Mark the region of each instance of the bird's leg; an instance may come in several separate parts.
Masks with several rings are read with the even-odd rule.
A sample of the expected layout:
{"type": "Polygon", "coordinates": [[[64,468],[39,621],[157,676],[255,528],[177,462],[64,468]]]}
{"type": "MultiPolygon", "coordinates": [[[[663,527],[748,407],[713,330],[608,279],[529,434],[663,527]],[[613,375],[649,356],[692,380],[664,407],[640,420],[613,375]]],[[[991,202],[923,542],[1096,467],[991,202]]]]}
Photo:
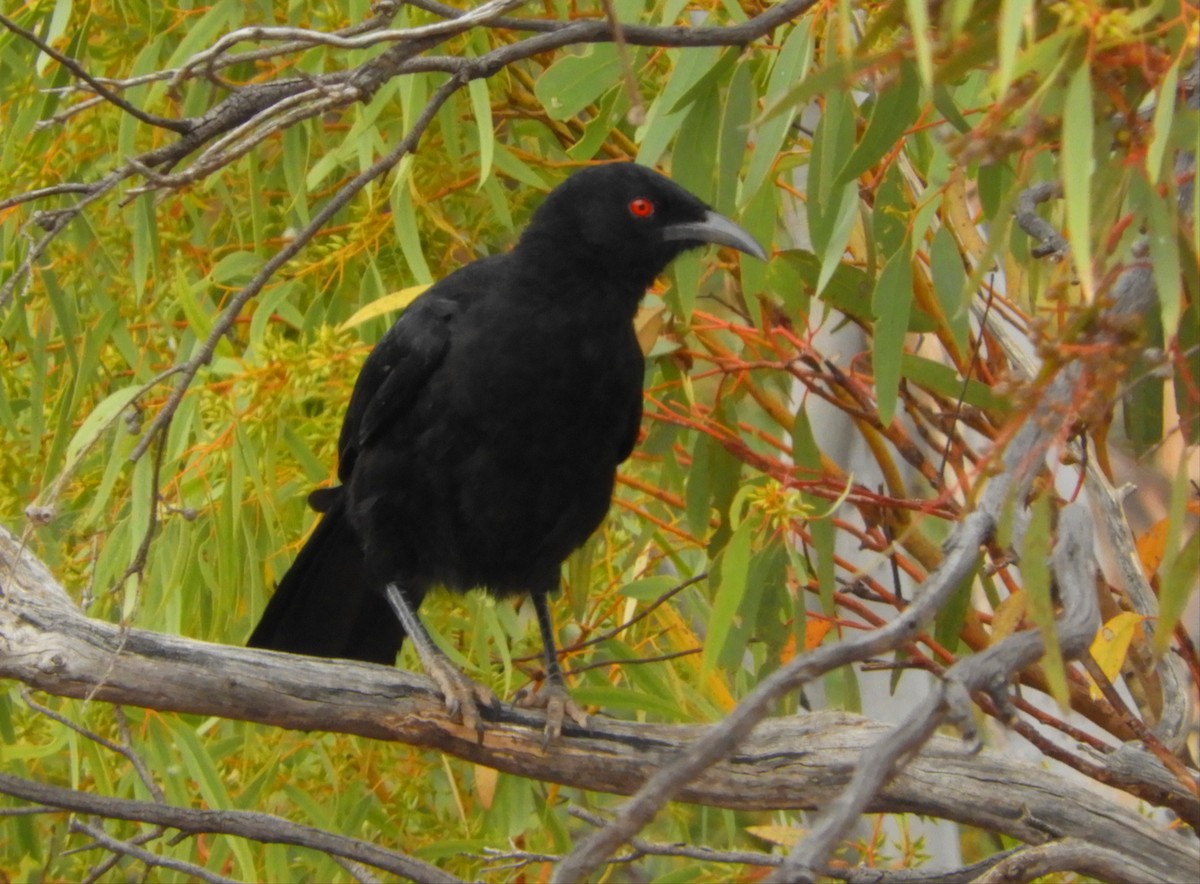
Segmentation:
{"type": "Polygon", "coordinates": [[[473,681],[457,668],[435,644],[396,583],[387,583],[385,590],[386,597],[418,655],[426,672],[442,691],[445,705],[451,717],[461,720],[464,726],[475,730],[481,743],[484,727],[477,708],[481,704],[495,711],[499,705],[498,699],[490,689],[473,681]]]}
{"type": "Polygon", "coordinates": [[[543,740],[543,748],[560,736],[565,714],[582,727],[587,725],[587,714],[569,695],[558,659],[546,592],[532,592],[532,596],[544,648],[546,675],[545,683],[536,694],[528,690],[523,690],[517,701],[518,706],[546,709],[546,722],[543,740]]]}

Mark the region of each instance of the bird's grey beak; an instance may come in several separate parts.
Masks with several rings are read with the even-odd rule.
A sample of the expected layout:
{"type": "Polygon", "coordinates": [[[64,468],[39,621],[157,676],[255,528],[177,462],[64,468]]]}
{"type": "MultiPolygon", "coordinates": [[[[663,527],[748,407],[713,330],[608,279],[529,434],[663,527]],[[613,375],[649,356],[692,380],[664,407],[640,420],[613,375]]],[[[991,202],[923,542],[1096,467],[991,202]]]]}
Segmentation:
{"type": "Polygon", "coordinates": [[[701,221],[672,224],[663,229],[662,236],[664,240],[709,243],[728,246],[764,261],[768,258],[767,253],[748,231],[725,217],[711,210],[706,212],[701,221]]]}

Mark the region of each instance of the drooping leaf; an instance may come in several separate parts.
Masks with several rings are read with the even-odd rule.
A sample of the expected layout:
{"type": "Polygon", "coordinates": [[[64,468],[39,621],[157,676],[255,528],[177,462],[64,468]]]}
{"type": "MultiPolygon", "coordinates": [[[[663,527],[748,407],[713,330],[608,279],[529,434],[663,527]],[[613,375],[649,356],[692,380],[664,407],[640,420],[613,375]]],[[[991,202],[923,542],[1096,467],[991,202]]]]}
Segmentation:
{"type": "Polygon", "coordinates": [[[597,43],[588,47],[578,54],[567,55],[549,66],[536,81],[534,91],[549,117],[555,120],[565,120],[576,116],[615,83],[620,75],[620,62],[616,46],[609,43],[597,43]]]}

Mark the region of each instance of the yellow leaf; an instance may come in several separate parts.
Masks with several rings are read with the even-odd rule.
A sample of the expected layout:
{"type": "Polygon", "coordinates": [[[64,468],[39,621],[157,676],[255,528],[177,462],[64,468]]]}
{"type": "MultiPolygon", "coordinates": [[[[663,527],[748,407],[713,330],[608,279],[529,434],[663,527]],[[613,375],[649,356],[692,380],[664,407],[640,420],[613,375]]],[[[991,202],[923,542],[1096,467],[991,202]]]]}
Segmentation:
{"type": "Polygon", "coordinates": [[[824,638],[833,627],[833,621],[826,619],[821,619],[810,616],[805,623],[805,650],[809,651],[819,646],[824,638]]]}
{"type": "Polygon", "coordinates": [[[480,803],[485,810],[491,810],[494,799],[498,781],[498,770],[476,764],[474,768],[474,776],[475,790],[480,803]]]}
{"type": "Polygon", "coordinates": [[[663,304],[640,308],[634,320],[634,326],[639,345],[644,355],[648,355],[656,340],[663,324],[663,318],[666,308],[663,304]]]}
{"type": "Polygon", "coordinates": [[[340,331],[347,330],[386,313],[402,309],[410,304],[431,285],[423,284],[404,288],[380,297],[357,311],[348,319],[339,326],[340,331]]]}
{"type": "Polygon", "coordinates": [[[774,825],[747,826],[747,833],[771,844],[791,848],[799,843],[804,834],[804,830],[797,827],[774,825]]]}
{"type": "MultiPolygon", "coordinates": [[[[1125,660],[1128,649],[1138,627],[1146,618],[1133,612],[1122,612],[1109,620],[1097,634],[1091,646],[1090,653],[1110,683],[1115,681],[1125,660]]],[[[1093,698],[1099,698],[1101,692],[1093,684],[1091,691],[1093,698]]]]}
{"type": "Polygon", "coordinates": [[[1146,575],[1151,578],[1156,574],[1164,558],[1168,533],[1169,522],[1168,518],[1162,518],[1136,539],[1136,549],[1146,575]]]}
{"type": "Polygon", "coordinates": [[[1016,590],[997,607],[992,620],[992,627],[991,644],[995,644],[1015,632],[1025,615],[1027,597],[1023,590],[1016,590]]]}

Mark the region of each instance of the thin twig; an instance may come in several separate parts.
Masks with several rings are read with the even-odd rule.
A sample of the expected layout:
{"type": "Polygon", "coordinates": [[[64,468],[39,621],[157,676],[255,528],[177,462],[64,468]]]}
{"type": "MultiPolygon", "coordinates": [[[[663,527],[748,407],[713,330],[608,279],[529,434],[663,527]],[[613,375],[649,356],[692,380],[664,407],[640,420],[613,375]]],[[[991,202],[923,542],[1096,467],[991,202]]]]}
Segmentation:
{"type": "Polygon", "coordinates": [[[188,388],[200,369],[211,361],[220,340],[232,327],[245,304],[255,296],[280,267],[301,251],[318,231],[366,185],[394,168],[404,156],[411,152],[438,110],[452,94],[468,82],[469,77],[459,76],[450,79],[437,89],[408,133],[394,149],[345,185],[315,214],[310,222],[297,236],[286,243],[230,301],[196,354],[179,366],[181,378],[165,404],[152,420],[130,456],[131,460],[139,460],[157,435],[165,433],[188,388]]]}
{"type": "Polygon", "coordinates": [[[95,92],[106,100],[142,122],[158,128],[163,128],[181,134],[188,132],[195,125],[192,121],[161,117],[145,112],[124,100],[121,96],[111,91],[87,72],[78,62],[60,53],[35,34],[17,24],[5,15],[0,14],[0,24],[29,42],[72,72],[76,77],[86,82],[95,92]]]}
{"type": "Polygon", "coordinates": [[[382,848],[364,841],[334,834],[263,813],[237,810],[209,810],[179,807],[151,802],[95,795],[82,791],[29,781],[0,771],[0,792],[21,799],[78,813],[91,814],[107,818],[158,824],[190,834],[208,833],[232,835],[263,843],[287,844],[309,848],[413,879],[444,884],[460,884],[460,880],[431,865],[398,852],[382,848]]]}
{"type": "MultiPolygon", "coordinates": [[[[781,882],[814,881],[843,836],[873,798],[907,760],[914,755],[940,725],[949,721],[958,725],[967,740],[978,741],[970,711],[970,693],[985,691],[1001,709],[1010,708],[1006,693],[1012,675],[1041,658],[1046,643],[1038,631],[1015,634],[951,667],[931,697],[863,755],[850,783],[820,817],[770,880],[781,882]]],[[[1072,503],[1061,512],[1058,541],[1052,559],[1056,582],[1063,601],[1064,613],[1056,625],[1064,659],[1072,659],[1086,652],[1101,622],[1094,590],[1095,561],[1092,543],[1092,523],[1084,504],[1072,503]]]]}
{"type": "Polygon", "coordinates": [[[99,827],[88,824],[76,818],[72,818],[69,827],[72,832],[86,834],[98,845],[116,854],[130,857],[139,860],[149,868],[161,867],[189,875],[211,884],[239,884],[235,880],[210,872],[202,867],[192,863],[152,853],[135,844],[112,837],[99,827]]]}

